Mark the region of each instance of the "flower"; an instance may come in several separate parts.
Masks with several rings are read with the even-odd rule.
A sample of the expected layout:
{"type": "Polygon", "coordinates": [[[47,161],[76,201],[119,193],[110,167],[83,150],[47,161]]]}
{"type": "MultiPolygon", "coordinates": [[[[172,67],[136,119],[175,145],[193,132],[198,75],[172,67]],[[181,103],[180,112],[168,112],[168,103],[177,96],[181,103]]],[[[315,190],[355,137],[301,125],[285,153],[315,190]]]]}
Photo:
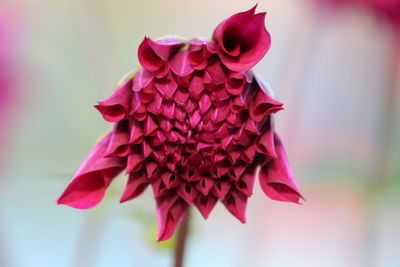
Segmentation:
{"type": "Polygon", "coordinates": [[[281,141],[274,131],[273,114],[283,109],[281,103],[272,98],[264,83],[250,70],[266,53],[270,45],[270,39],[263,22],[265,13],[254,14],[255,7],[248,11],[236,14],[221,23],[215,31],[213,41],[194,39],[187,42],[171,37],[159,40],[144,38],[138,50],[138,58],[143,68],[121,84],[111,96],[96,106],[106,121],[114,123],[113,131],[98,143],[79,169],[57,203],[83,209],[91,208],[100,202],[107,188],[115,177],[125,169],[129,177],[120,201],[124,202],[136,198],[150,185],[156,200],[159,228],[158,241],[169,239],[193,203],[206,219],[219,199],[231,213],[244,224],[247,200],[252,194],[256,175],[259,171],[261,186],[265,193],[273,199],[298,203],[301,197],[287,160],[281,141]]]}
{"type": "Polygon", "coordinates": [[[394,26],[398,33],[399,31],[400,33],[400,1],[396,0],[363,0],[368,2],[367,3],[367,4],[376,15],[390,23],[393,27],[394,26]]]}

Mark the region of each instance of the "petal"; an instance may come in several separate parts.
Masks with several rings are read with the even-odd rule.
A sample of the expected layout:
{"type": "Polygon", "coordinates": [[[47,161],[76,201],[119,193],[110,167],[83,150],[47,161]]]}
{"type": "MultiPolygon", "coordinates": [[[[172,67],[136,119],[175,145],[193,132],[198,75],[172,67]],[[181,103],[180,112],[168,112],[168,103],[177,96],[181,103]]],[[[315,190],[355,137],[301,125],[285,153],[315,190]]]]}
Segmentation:
{"type": "Polygon", "coordinates": [[[268,92],[264,84],[260,80],[256,78],[254,85],[257,91],[256,94],[251,101],[249,105],[249,114],[252,119],[257,122],[263,120],[264,117],[270,114],[275,113],[283,109],[283,104],[269,96],[268,92]]]}
{"type": "Polygon", "coordinates": [[[135,120],[132,120],[130,124],[130,138],[129,143],[132,144],[138,144],[142,142],[143,140],[143,136],[144,136],[142,127],[141,123],[135,120]]]}
{"type": "Polygon", "coordinates": [[[123,194],[120,200],[121,203],[135,198],[142,194],[146,189],[148,187],[149,183],[144,172],[140,171],[139,172],[133,173],[132,172],[129,176],[128,181],[123,194]]]}
{"type": "Polygon", "coordinates": [[[137,73],[136,74],[133,80],[133,88],[132,86],[133,91],[139,91],[144,88],[148,86],[153,80],[153,74],[145,69],[143,69],[137,73]]]}
{"type": "Polygon", "coordinates": [[[177,193],[181,198],[185,200],[188,205],[192,204],[192,203],[196,198],[199,194],[199,193],[191,184],[187,183],[181,183],[177,190],[177,193]]]}
{"type": "Polygon", "coordinates": [[[223,200],[229,191],[230,191],[231,187],[231,183],[226,181],[222,181],[224,182],[217,182],[214,187],[213,190],[213,194],[221,200],[223,200]]]}
{"type": "Polygon", "coordinates": [[[247,202],[248,198],[244,194],[240,192],[235,190],[231,190],[229,194],[227,195],[223,201],[223,203],[225,206],[231,213],[233,215],[237,218],[243,223],[247,222],[246,221],[246,210],[247,202]]]}
{"type": "Polygon", "coordinates": [[[141,65],[147,70],[153,72],[161,69],[166,63],[166,61],[159,56],[154,50],[152,46],[150,44],[154,43],[155,42],[150,39],[151,38],[145,37],[140,45],[138,49],[138,59],[141,65]]]}
{"type": "Polygon", "coordinates": [[[197,208],[205,219],[206,219],[210,216],[209,215],[217,203],[217,201],[218,199],[212,195],[205,196],[201,195],[199,195],[196,199],[194,203],[197,208]]]}
{"type": "Polygon", "coordinates": [[[114,127],[113,131],[111,134],[110,141],[107,147],[107,149],[105,153],[105,157],[124,157],[128,155],[129,149],[129,133],[128,122],[126,121],[121,121],[117,123],[116,123],[114,127]]]}
{"type": "Polygon", "coordinates": [[[186,48],[186,50],[179,51],[174,57],[171,62],[170,65],[173,72],[178,76],[182,77],[186,76],[190,74],[194,71],[194,67],[193,66],[190,62],[188,58],[189,54],[189,52],[186,48]]]}
{"type": "Polygon", "coordinates": [[[249,197],[253,194],[253,191],[255,179],[255,173],[256,169],[254,165],[248,167],[242,176],[236,183],[235,185],[237,189],[238,190],[244,194],[249,197]]]}
{"type": "Polygon", "coordinates": [[[161,79],[157,79],[155,83],[156,88],[157,88],[161,95],[165,97],[167,99],[171,99],[173,96],[178,86],[178,84],[176,80],[172,74],[170,72],[167,76],[161,79]]]}
{"type": "Polygon", "coordinates": [[[265,13],[254,14],[256,6],[245,12],[238,13],[230,17],[221,23],[216,29],[213,36],[214,41],[216,41],[219,49],[218,53],[224,65],[230,69],[230,70],[239,72],[249,70],[260,61],[269,50],[271,43],[270,35],[265,27],[265,13]]]}
{"type": "Polygon", "coordinates": [[[275,158],[277,157],[275,149],[274,136],[274,131],[273,133],[274,128],[274,124],[272,116],[268,116],[267,123],[266,121],[265,129],[263,129],[263,132],[256,142],[255,147],[256,151],[261,154],[275,158]]]}
{"type": "Polygon", "coordinates": [[[95,107],[102,115],[105,120],[109,122],[116,122],[120,121],[125,118],[129,110],[130,106],[132,87],[132,79],[127,81],[113,93],[110,97],[103,101],[99,102],[95,107]]]}
{"type": "Polygon", "coordinates": [[[303,198],[300,193],[294,177],[291,171],[286,155],[285,151],[279,137],[275,134],[275,149],[277,154],[277,158],[273,159],[262,166],[259,176],[260,183],[264,193],[274,200],[291,202],[298,203],[301,198],[303,198]]]}
{"type": "Polygon", "coordinates": [[[110,135],[108,135],[99,142],[85,160],[63,193],[57,201],[58,204],[62,204],[81,209],[88,209],[97,205],[103,198],[106,190],[115,176],[116,176],[124,169],[125,165],[121,158],[113,157],[115,158],[105,158],[104,155],[110,140],[110,135]]]}
{"type": "Polygon", "coordinates": [[[166,196],[157,199],[156,203],[157,207],[157,212],[159,228],[158,233],[157,241],[163,241],[168,239],[172,236],[175,231],[175,229],[181,222],[185,217],[188,211],[188,206],[185,201],[181,199],[175,194],[170,194],[166,196]]]}

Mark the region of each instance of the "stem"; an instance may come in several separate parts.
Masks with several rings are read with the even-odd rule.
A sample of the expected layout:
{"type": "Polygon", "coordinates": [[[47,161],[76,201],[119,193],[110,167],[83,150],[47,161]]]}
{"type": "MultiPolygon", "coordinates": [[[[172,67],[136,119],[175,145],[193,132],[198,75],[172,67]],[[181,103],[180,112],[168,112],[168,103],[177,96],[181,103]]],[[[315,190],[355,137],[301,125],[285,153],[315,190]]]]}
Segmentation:
{"type": "Polygon", "coordinates": [[[175,248],[175,258],[174,267],[183,267],[184,256],[185,252],[185,247],[189,230],[190,218],[190,210],[183,220],[177,231],[177,236],[175,248]]]}

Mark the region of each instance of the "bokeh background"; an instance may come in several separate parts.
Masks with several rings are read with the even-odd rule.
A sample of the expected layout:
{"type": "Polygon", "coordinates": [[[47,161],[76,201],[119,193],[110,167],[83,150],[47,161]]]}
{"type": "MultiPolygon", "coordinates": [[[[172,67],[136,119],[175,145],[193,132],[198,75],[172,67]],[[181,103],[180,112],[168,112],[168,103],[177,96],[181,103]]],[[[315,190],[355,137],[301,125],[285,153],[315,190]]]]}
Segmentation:
{"type": "MultiPolygon", "coordinates": [[[[242,267],[246,266],[259,267],[303,266],[312,267],[395,267],[400,265],[400,176],[399,99],[393,92],[400,91],[399,72],[395,65],[394,30],[360,6],[335,7],[316,4],[324,1],[302,0],[259,0],[259,11],[268,11],[266,23],[273,40],[272,49],[256,67],[256,72],[269,82],[286,108],[276,116],[277,130],[283,138],[293,169],[307,201],[302,205],[275,202],[264,196],[257,183],[254,196],[250,199],[247,212],[248,224],[242,225],[222,207],[218,205],[206,223],[195,210],[185,263],[187,267],[242,267]],[[389,88],[393,94],[387,97],[389,88]]],[[[110,127],[92,106],[109,95],[122,75],[139,66],[136,50],[145,35],[156,38],[170,33],[187,37],[209,37],[217,24],[231,14],[249,9],[256,2],[239,0],[115,0],[2,0],[0,4],[0,69],[6,70],[0,102],[1,159],[0,166],[0,267],[81,267],[136,266],[163,267],[172,265],[172,242],[155,244],[156,229],[155,204],[149,189],[141,198],[122,205],[117,202],[127,178],[122,175],[111,187],[102,203],[92,210],[83,211],[55,205],[55,201],[98,138],[110,127]]]]}

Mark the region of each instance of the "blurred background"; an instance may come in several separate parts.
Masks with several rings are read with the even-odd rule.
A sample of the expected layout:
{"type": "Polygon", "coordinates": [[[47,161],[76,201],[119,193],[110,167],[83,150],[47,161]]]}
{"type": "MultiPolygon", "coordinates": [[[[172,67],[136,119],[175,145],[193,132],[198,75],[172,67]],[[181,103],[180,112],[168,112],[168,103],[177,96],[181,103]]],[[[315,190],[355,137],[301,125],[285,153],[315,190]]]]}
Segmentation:
{"type": "MultiPolygon", "coordinates": [[[[273,41],[271,50],[256,67],[256,72],[271,84],[279,100],[285,104],[285,110],[276,115],[277,131],[281,135],[294,171],[307,201],[302,205],[275,202],[267,198],[256,183],[255,192],[248,205],[248,223],[243,225],[229,214],[222,205],[218,205],[206,223],[195,210],[185,263],[189,267],[216,266],[243,267],[277,267],[286,266],[329,267],[400,266],[400,157],[399,80],[400,42],[395,32],[400,30],[362,5],[330,5],[321,0],[260,0],[258,11],[268,11],[266,23],[273,41]]],[[[111,127],[91,105],[109,96],[122,75],[139,66],[136,50],[145,35],[155,38],[170,34],[188,37],[210,37],[216,25],[231,14],[251,8],[256,2],[239,0],[145,0],[67,0],[2,0],[0,4],[0,184],[0,267],[44,267],[171,266],[173,241],[155,244],[156,227],[155,204],[149,189],[141,198],[120,205],[118,201],[126,179],[123,175],[112,185],[103,202],[92,210],[84,211],[56,205],[55,201],[99,137],[111,127]]]]}

